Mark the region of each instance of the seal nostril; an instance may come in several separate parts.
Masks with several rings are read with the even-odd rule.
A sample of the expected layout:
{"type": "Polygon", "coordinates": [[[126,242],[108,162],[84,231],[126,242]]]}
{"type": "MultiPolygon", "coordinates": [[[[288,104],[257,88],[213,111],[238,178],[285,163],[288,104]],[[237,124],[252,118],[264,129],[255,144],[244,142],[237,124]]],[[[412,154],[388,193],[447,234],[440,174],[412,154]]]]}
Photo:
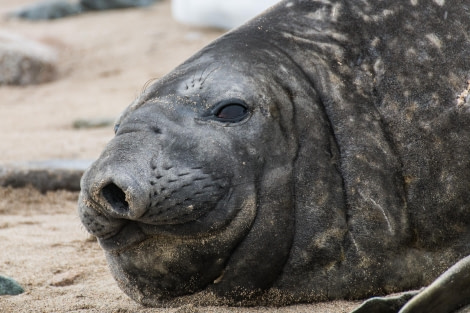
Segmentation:
{"type": "Polygon", "coordinates": [[[107,185],[102,189],[102,195],[111,206],[116,213],[124,214],[128,213],[129,209],[129,205],[125,198],[126,198],[125,194],[118,186],[113,183],[111,183],[107,185]]]}

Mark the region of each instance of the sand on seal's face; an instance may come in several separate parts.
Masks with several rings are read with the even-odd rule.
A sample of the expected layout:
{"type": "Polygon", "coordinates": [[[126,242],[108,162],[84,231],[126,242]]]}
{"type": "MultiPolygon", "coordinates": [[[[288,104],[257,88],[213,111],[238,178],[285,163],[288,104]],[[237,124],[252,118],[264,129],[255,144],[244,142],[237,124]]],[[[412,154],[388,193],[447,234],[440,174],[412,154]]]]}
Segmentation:
{"type": "MultiPolygon", "coordinates": [[[[209,29],[196,29],[178,24],[170,18],[170,0],[164,0],[150,8],[96,13],[49,22],[30,22],[0,19],[0,29],[10,31],[50,44],[59,50],[59,79],[48,84],[24,87],[0,86],[0,163],[61,158],[95,159],[113,135],[112,127],[82,130],[72,128],[74,120],[86,118],[115,118],[139,94],[147,80],[160,77],[223,32],[209,29]]],[[[0,274],[14,277],[27,290],[22,296],[0,296],[0,309],[2,313],[19,312],[175,312],[179,309],[155,309],[145,308],[133,302],[119,289],[108,271],[103,251],[82,227],[76,213],[78,193],[61,191],[42,194],[30,188],[16,189],[0,188],[0,274]]],[[[278,308],[200,308],[198,312],[347,312],[357,305],[353,302],[336,302],[278,308]]],[[[1,0],[0,14],[24,4],[31,3],[35,0],[1,0]]],[[[186,307],[179,312],[197,312],[194,308],[186,307]]]]}

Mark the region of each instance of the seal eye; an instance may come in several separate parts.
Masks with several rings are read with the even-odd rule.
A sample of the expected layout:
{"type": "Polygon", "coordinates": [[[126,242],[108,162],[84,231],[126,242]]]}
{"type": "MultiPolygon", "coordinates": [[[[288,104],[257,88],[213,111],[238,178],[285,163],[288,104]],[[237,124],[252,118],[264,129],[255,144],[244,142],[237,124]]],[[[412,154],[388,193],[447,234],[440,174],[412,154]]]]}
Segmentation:
{"type": "Polygon", "coordinates": [[[116,134],[118,132],[120,125],[121,124],[115,124],[114,127],[114,133],[116,134]]]}
{"type": "Polygon", "coordinates": [[[236,99],[229,99],[231,100],[226,100],[219,103],[214,111],[214,116],[219,120],[223,122],[235,123],[240,121],[244,119],[248,114],[248,109],[246,105],[243,101],[236,99]]]}

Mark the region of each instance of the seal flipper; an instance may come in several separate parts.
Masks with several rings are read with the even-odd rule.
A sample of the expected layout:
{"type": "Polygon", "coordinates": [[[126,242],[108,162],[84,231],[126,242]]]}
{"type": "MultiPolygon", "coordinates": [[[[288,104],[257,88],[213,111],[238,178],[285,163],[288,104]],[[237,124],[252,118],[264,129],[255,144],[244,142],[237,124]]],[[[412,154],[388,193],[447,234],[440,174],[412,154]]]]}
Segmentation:
{"type": "Polygon", "coordinates": [[[369,299],[351,313],[418,313],[423,312],[446,313],[458,312],[457,310],[466,306],[463,312],[470,308],[470,256],[467,256],[453,266],[438,278],[429,286],[425,288],[420,292],[414,291],[403,293],[394,297],[375,298],[369,299]]]}
{"type": "Polygon", "coordinates": [[[395,313],[399,312],[400,308],[408,302],[412,298],[420,292],[418,291],[408,291],[395,296],[389,297],[375,297],[367,300],[351,313],[395,313]]]}
{"type": "Polygon", "coordinates": [[[427,287],[415,297],[408,302],[400,311],[400,313],[434,312],[437,313],[448,313],[455,312],[466,305],[470,305],[470,256],[465,257],[467,258],[462,259],[434,281],[431,285],[427,287]]]}

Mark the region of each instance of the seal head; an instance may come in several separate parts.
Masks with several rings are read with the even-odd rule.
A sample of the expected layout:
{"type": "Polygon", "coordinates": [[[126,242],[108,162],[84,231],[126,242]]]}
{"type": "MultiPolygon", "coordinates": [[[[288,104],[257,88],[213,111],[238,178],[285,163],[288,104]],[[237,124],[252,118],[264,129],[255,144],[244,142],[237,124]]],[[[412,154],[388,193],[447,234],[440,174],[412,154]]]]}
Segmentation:
{"type": "Polygon", "coordinates": [[[294,198],[293,169],[298,150],[297,141],[294,136],[294,105],[284,105],[295,100],[289,84],[281,83],[286,75],[291,76],[293,85],[301,73],[294,70],[288,73],[284,65],[267,76],[267,61],[284,57],[267,44],[255,52],[245,51],[242,58],[237,53],[246,46],[241,41],[224,39],[230,44],[219,44],[210,46],[152,86],[125,111],[116,125],[116,135],[99,158],[83,176],[79,208],[81,220],[89,232],[97,237],[106,254],[113,274],[121,288],[137,301],[151,305],[182,295],[208,288],[218,294],[235,299],[240,293],[255,292],[270,286],[279,274],[288,257],[293,236],[294,218],[294,198]]]}

